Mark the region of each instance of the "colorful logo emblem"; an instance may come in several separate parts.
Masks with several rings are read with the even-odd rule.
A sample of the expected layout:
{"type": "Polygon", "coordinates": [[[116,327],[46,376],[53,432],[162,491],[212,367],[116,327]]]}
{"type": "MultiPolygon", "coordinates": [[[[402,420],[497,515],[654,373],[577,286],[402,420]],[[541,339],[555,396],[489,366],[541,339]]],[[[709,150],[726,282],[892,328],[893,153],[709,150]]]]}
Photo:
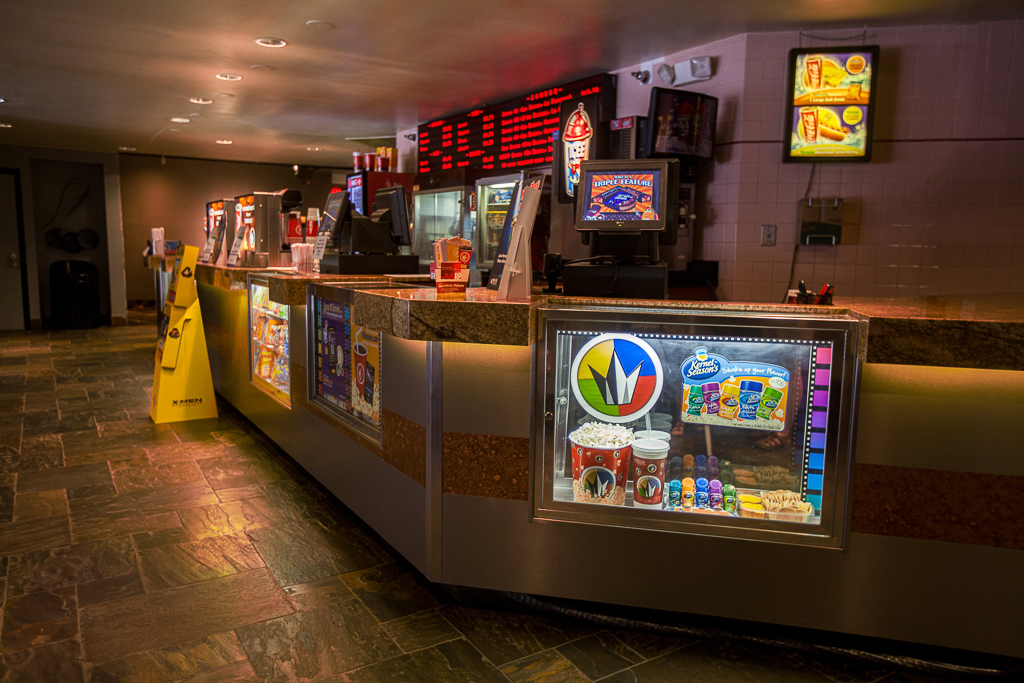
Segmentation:
{"type": "Polygon", "coordinates": [[[663,371],[660,359],[648,343],[631,335],[612,333],[598,336],[586,343],[575,356],[571,369],[571,383],[576,399],[589,414],[603,421],[617,423],[631,422],[641,417],[651,410],[660,396],[663,385],[663,371]]]}
{"type": "Polygon", "coordinates": [[[581,484],[585,492],[596,498],[609,496],[614,492],[616,485],[614,473],[607,468],[599,466],[596,466],[585,469],[580,478],[581,484]]]}

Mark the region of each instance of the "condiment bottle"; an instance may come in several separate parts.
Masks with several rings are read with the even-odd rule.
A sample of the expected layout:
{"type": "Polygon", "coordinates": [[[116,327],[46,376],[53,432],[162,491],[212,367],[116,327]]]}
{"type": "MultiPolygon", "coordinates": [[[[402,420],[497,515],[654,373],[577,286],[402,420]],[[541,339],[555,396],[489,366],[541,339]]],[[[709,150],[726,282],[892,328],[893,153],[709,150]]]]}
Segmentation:
{"type": "Polygon", "coordinates": [[[770,419],[772,414],[778,406],[783,396],[782,392],[772,387],[766,387],[763,392],[756,413],[757,417],[765,419],[770,419]]]}
{"type": "Polygon", "coordinates": [[[716,415],[719,413],[721,393],[719,383],[715,382],[710,382],[702,385],[703,398],[705,407],[705,411],[707,415],[716,415]]]}
{"type": "Polygon", "coordinates": [[[740,390],[738,386],[726,384],[722,386],[721,390],[720,407],[718,417],[729,420],[735,419],[740,405],[740,390]]]}
{"type": "Polygon", "coordinates": [[[709,505],[712,509],[721,510],[723,507],[723,488],[721,482],[718,480],[712,480],[709,484],[709,505]]]}
{"type": "Polygon", "coordinates": [[[707,458],[703,455],[699,455],[695,457],[694,476],[696,478],[707,478],[707,473],[706,462],[707,458]]]}
{"type": "Polygon", "coordinates": [[[688,390],[687,395],[688,402],[686,414],[694,416],[700,416],[704,405],[704,397],[701,385],[686,385],[688,390]]]}
{"type": "Polygon", "coordinates": [[[763,382],[748,380],[740,383],[740,403],[738,415],[738,419],[743,420],[755,420],[764,387],[763,382]]]}
{"type": "Polygon", "coordinates": [[[719,462],[717,456],[709,456],[707,459],[707,475],[709,479],[720,479],[719,462]]]}
{"type": "Polygon", "coordinates": [[[676,507],[681,505],[682,497],[682,486],[681,482],[682,472],[682,457],[675,456],[669,460],[668,477],[668,489],[667,504],[671,507],[676,507]]]}
{"type": "Polygon", "coordinates": [[[695,483],[693,479],[688,476],[681,481],[682,499],[682,507],[687,508],[693,508],[695,501],[695,483]]]}
{"type": "Polygon", "coordinates": [[[682,472],[684,477],[692,477],[694,473],[694,457],[689,454],[683,456],[683,468],[682,472]]]}
{"type": "Polygon", "coordinates": [[[734,474],[733,474],[731,462],[727,460],[720,461],[720,477],[724,485],[725,484],[734,484],[734,474]]]}

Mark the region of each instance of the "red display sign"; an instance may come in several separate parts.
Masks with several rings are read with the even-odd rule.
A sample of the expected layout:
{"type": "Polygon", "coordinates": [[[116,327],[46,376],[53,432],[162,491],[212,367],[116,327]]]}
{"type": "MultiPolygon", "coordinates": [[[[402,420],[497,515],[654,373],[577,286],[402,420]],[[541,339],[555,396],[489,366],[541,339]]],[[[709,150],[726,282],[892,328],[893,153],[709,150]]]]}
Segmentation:
{"type": "Polygon", "coordinates": [[[615,109],[614,89],[610,75],[601,74],[583,80],[547,89],[504,102],[420,125],[418,129],[418,170],[422,173],[468,167],[488,169],[512,169],[549,164],[552,160],[552,134],[558,130],[560,106],[562,102],[592,94],[600,94],[606,111],[615,109]]]}

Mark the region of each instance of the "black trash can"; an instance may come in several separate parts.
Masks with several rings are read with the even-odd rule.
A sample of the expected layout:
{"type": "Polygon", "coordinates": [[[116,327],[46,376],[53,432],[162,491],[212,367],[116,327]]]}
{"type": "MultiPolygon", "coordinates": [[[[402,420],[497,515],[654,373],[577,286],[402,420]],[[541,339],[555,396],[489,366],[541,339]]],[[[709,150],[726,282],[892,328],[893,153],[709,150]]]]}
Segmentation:
{"type": "Polygon", "coordinates": [[[50,301],[52,329],[59,330],[96,328],[100,326],[100,308],[98,274],[96,266],[88,262],[72,260],[54,262],[50,267],[50,301]]]}

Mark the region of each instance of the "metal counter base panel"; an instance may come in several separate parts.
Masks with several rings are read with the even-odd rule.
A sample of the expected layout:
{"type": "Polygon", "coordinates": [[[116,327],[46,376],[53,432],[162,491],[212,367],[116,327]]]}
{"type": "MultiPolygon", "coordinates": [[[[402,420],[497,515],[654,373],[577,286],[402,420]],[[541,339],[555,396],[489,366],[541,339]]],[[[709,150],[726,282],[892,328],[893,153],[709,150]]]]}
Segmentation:
{"type": "MultiPolygon", "coordinates": [[[[211,343],[209,353],[215,390],[251,421],[283,450],[422,572],[427,573],[427,559],[425,518],[426,492],[423,487],[301,406],[288,409],[253,385],[249,378],[249,368],[222,354],[211,343]],[[382,500],[381,490],[388,491],[382,500]]],[[[242,339],[246,338],[248,322],[244,309],[247,305],[246,290],[229,291],[199,283],[198,289],[204,318],[235,332],[242,339]]],[[[292,306],[289,324],[292,350],[305,348],[306,306],[292,306]]],[[[305,391],[305,377],[292,376],[292,391],[305,391]]]]}
{"type": "Polygon", "coordinates": [[[444,494],[443,583],[739,619],[863,635],[1019,657],[1024,656],[1019,619],[1024,610],[1024,589],[1005,590],[1008,576],[1024,576],[1024,553],[1015,550],[853,533],[844,552],[816,548],[563,523],[531,523],[529,502],[444,494]],[[981,605],[988,606],[986,624],[966,623],[963,616],[977,614],[981,605]],[[943,619],[935,618],[937,602],[945,603],[943,619]]]}

